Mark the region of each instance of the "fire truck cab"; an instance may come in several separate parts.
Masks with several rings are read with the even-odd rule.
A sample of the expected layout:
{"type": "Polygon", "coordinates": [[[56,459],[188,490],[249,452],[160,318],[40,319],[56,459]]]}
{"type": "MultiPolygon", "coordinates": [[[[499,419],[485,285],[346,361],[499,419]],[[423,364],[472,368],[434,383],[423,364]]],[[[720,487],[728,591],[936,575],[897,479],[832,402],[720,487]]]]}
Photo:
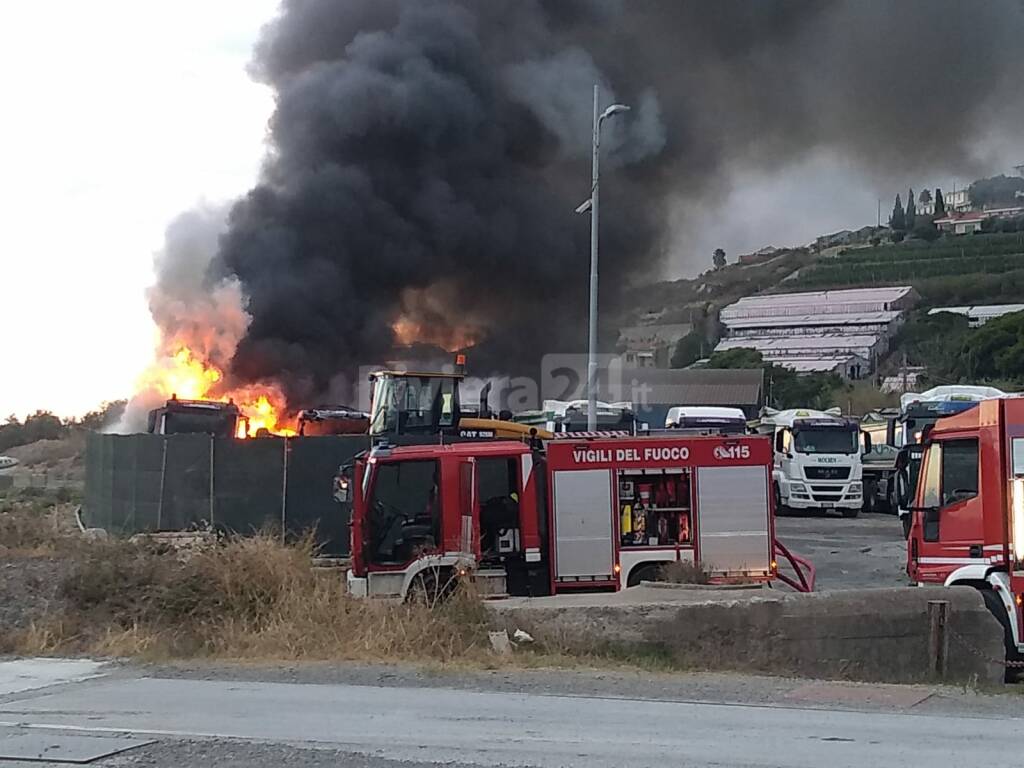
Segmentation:
{"type": "Polygon", "coordinates": [[[1021,607],[1024,590],[1024,399],[1004,398],[984,401],[962,413],[937,420],[925,438],[924,453],[911,512],[912,518],[908,546],[907,572],[915,582],[971,586],[981,590],[989,608],[1003,625],[1008,659],[1019,660],[1024,652],[1024,630],[1021,607]]]}
{"type": "Polygon", "coordinates": [[[482,594],[540,596],[575,590],[617,590],[657,576],[666,563],[693,563],[715,579],[771,582],[777,575],[771,488],[772,445],[767,437],[674,437],[570,438],[528,443],[507,440],[375,448],[355,461],[348,482],[352,498],[352,560],[347,582],[353,595],[406,598],[417,592],[437,593],[459,576],[471,572],[482,594]]]}

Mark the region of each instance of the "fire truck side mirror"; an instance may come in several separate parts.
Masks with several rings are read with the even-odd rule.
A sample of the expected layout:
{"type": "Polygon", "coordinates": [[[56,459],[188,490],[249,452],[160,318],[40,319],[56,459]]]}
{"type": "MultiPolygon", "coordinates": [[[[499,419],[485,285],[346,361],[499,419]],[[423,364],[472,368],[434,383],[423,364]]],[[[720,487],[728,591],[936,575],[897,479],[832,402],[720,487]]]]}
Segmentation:
{"type": "Polygon", "coordinates": [[[775,435],[775,451],[781,453],[785,452],[784,430],[780,429],[775,435]]]}
{"type": "Polygon", "coordinates": [[[864,455],[871,453],[873,446],[871,434],[866,431],[862,431],[861,433],[863,444],[862,451],[864,455]]]}

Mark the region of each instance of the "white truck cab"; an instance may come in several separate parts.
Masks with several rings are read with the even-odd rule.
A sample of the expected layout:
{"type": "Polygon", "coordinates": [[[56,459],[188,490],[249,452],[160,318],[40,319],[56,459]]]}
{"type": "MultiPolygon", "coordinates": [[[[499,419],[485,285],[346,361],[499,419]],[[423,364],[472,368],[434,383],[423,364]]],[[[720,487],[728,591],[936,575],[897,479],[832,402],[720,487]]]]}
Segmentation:
{"type": "MultiPolygon", "coordinates": [[[[841,416],[839,408],[826,411],[795,409],[780,411],[766,408],[757,431],[774,437],[774,462],[773,475],[777,509],[839,511],[845,517],[857,517],[863,503],[862,462],[862,438],[858,422],[841,416]]],[[[866,447],[870,451],[870,437],[865,435],[866,447]]]]}
{"type": "Polygon", "coordinates": [[[677,406],[669,409],[665,421],[665,429],[685,430],[694,434],[734,434],[741,435],[747,433],[747,420],[743,411],[739,408],[704,406],[677,406]]]}

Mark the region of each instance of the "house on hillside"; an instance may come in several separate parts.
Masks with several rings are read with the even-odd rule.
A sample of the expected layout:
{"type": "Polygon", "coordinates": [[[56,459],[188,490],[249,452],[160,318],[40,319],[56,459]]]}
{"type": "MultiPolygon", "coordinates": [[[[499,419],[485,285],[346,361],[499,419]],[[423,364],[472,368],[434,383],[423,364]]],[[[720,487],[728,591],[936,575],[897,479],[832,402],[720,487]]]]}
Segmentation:
{"type": "Polygon", "coordinates": [[[685,323],[646,325],[620,328],[617,347],[622,356],[624,367],[629,368],[669,368],[674,350],[679,341],[692,331],[692,325],[685,323]]]}
{"type": "MultiPolygon", "coordinates": [[[[945,208],[948,213],[962,212],[970,211],[972,205],[969,194],[969,188],[965,187],[961,189],[943,193],[943,199],[945,208]]],[[[915,204],[915,212],[919,215],[933,215],[935,212],[935,207],[934,196],[927,201],[918,200],[915,204]]]]}
{"type": "Polygon", "coordinates": [[[738,258],[738,263],[742,265],[751,265],[761,263],[769,260],[773,258],[784,251],[773,246],[768,246],[751,253],[745,254],[741,254],[738,258]]]}
{"type": "Polygon", "coordinates": [[[828,235],[819,236],[814,243],[816,250],[820,251],[829,248],[844,245],[848,245],[853,241],[854,233],[849,230],[842,230],[828,235]]]}
{"type": "Polygon", "coordinates": [[[983,223],[990,219],[1010,219],[1024,216],[1024,206],[990,208],[978,211],[958,212],[951,213],[942,218],[937,219],[933,222],[941,231],[958,235],[965,234],[973,234],[981,231],[983,223]]]}

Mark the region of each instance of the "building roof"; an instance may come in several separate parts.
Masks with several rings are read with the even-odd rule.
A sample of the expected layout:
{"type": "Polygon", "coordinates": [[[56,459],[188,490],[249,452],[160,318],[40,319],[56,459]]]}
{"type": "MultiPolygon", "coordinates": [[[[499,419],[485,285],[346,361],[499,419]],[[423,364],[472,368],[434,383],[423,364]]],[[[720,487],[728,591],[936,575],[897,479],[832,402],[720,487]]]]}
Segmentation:
{"type": "MultiPolygon", "coordinates": [[[[670,369],[640,368],[622,370],[618,382],[603,382],[599,387],[599,400],[631,401],[638,412],[648,406],[710,405],[715,406],[757,406],[761,405],[763,386],[763,369],[670,369]]],[[[577,391],[567,395],[573,399],[584,397],[585,378],[580,381],[577,391]]],[[[560,389],[560,394],[564,394],[564,378],[550,381],[551,389],[560,389]]]]}
{"type": "Polygon", "coordinates": [[[675,344],[692,330],[692,325],[685,323],[648,325],[624,327],[619,330],[619,344],[631,348],[665,344],[675,344]]]}
{"type": "Polygon", "coordinates": [[[986,320],[1017,312],[1024,311],[1024,304],[1000,304],[998,305],[984,305],[941,307],[931,308],[927,314],[932,315],[945,312],[967,316],[970,320],[986,320]]]}
{"type": "Polygon", "coordinates": [[[852,325],[888,324],[901,315],[901,311],[889,310],[890,311],[825,313],[815,311],[804,314],[787,315],[783,317],[757,317],[723,318],[722,322],[729,330],[794,326],[827,326],[852,325]]]}
{"type": "Polygon", "coordinates": [[[834,371],[836,368],[858,362],[867,362],[864,358],[853,354],[841,356],[824,358],[785,358],[771,361],[775,364],[789,368],[799,373],[824,372],[834,371]]]}
{"type": "Polygon", "coordinates": [[[937,225],[942,224],[973,223],[979,223],[990,217],[988,213],[982,212],[964,212],[960,213],[954,212],[943,217],[935,219],[933,223],[937,225]]]}
{"type": "Polygon", "coordinates": [[[815,358],[834,357],[855,352],[859,350],[868,350],[878,343],[880,336],[876,334],[858,334],[852,335],[830,333],[826,334],[805,334],[793,336],[737,338],[724,338],[715,348],[716,352],[742,348],[755,349],[767,357],[775,357],[782,356],[815,358]]]}
{"type": "Polygon", "coordinates": [[[761,294],[744,297],[721,310],[720,319],[724,323],[745,318],[765,318],[812,314],[844,314],[886,311],[892,311],[896,302],[918,297],[911,285],[890,287],[867,288],[775,294],[761,294]]]}

